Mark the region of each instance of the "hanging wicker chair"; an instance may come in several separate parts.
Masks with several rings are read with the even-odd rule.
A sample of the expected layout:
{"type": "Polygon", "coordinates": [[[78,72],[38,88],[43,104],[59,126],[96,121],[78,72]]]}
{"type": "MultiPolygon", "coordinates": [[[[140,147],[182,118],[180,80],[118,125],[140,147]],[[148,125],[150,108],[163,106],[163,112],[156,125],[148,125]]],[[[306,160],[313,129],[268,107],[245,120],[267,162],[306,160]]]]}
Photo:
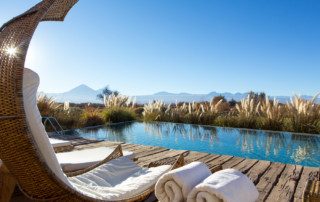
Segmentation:
{"type": "MultiPolygon", "coordinates": [[[[12,191],[2,186],[14,186],[16,181],[24,195],[34,200],[67,201],[101,201],[94,198],[89,197],[69,187],[53,173],[41,154],[33,138],[26,120],[26,116],[23,99],[23,79],[24,65],[28,48],[33,35],[39,23],[43,21],[63,21],[68,12],[79,0],[44,0],[29,10],[6,23],[0,28],[0,128],[0,160],[0,172],[6,172],[8,176],[0,176],[1,180],[7,181],[7,185],[0,184],[0,189],[10,192],[12,191]],[[16,54],[10,54],[10,48],[15,48],[16,54]]],[[[90,170],[104,163],[122,155],[121,147],[118,147],[113,153],[102,162],[81,172],[69,174],[69,176],[77,175],[90,170]]],[[[152,188],[134,197],[125,201],[130,201],[141,200],[150,194],[154,188],[152,188]]],[[[11,193],[0,193],[5,201],[10,199],[11,193]],[[6,199],[4,195],[8,196],[6,199]]],[[[172,168],[183,165],[183,160],[181,157],[172,168]]],[[[157,166],[157,163],[152,164],[157,166]]]]}

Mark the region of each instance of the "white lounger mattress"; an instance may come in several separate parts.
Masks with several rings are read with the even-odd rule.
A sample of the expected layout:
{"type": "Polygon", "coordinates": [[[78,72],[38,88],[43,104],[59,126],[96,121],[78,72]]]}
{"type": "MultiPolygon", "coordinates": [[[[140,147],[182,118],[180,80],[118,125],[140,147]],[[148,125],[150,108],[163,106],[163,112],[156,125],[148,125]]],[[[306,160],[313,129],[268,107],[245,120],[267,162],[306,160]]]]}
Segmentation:
{"type": "Polygon", "coordinates": [[[57,139],[51,138],[49,138],[49,140],[51,144],[54,148],[59,147],[68,146],[72,145],[71,141],[57,139]]]}
{"type": "MultiPolygon", "coordinates": [[[[89,149],[76,151],[57,153],[56,155],[59,162],[63,170],[66,172],[74,171],[83,169],[95,164],[103,160],[108,156],[114,151],[114,148],[110,147],[98,147],[100,148],[89,149]]],[[[128,151],[123,151],[123,155],[133,160],[135,157],[135,153],[128,151]]]]}

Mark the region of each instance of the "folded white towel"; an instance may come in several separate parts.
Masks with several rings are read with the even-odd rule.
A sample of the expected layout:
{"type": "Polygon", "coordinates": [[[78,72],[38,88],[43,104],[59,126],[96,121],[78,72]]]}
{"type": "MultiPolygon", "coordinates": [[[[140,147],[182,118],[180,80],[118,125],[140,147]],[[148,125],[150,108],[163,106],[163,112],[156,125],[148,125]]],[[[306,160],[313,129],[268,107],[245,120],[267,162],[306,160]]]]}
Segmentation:
{"type": "Polygon", "coordinates": [[[259,194],[256,188],[250,179],[239,171],[232,169],[227,169],[220,171],[213,174],[207,178],[200,184],[196,186],[188,196],[187,202],[216,202],[220,201],[231,202],[253,202],[257,200],[259,194]]]}
{"type": "Polygon", "coordinates": [[[206,178],[211,175],[211,171],[207,167],[206,165],[200,162],[194,162],[187,165],[171,171],[161,177],[158,181],[155,187],[155,194],[158,200],[162,202],[175,202],[186,201],[188,195],[192,189],[206,178]]]}

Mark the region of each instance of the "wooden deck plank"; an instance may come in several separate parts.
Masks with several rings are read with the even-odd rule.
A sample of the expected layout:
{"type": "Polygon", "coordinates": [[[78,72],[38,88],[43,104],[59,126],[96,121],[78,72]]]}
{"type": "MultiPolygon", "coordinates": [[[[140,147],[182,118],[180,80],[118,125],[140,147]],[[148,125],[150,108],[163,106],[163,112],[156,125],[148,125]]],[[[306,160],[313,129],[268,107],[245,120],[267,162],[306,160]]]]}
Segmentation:
{"type": "Polygon", "coordinates": [[[149,149],[149,147],[141,145],[137,145],[139,146],[132,147],[127,150],[129,150],[135,153],[144,151],[149,149]]]}
{"type": "Polygon", "coordinates": [[[197,160],[204,163],[205,163],[209,162],[221,156],[222,155],[210,154],[210,155],[203,157],[197,160]]]}
{"type": "Polygon", "coordinates": [[[223,155],[221,156],[219,156],[219,157],[207,162],[206,163],[209,168],[210,169],[216,166],[221,165],[229,160],[233,158],[233,156],[229,156],[223,155]]]}
{"type": "Polygon", "coordinates": [[[261,177],[269,167],[271,164],[271,162],[269,161],[264,161],[260,160],[249,170],[248,170],[246,174],[249,178],[255,185],[258,184],[259,181],[261,177]]]}
{"type": "Polygon", "coordinates": [[[140,151],[144,149],[139,145],[132,145],[134,146],[129,146],[123,147],[123,150],[132,151],[130,152],[134,152],[137,153],[135,152],[140,151]]]}
{"type": "Polygon", "coordinates": [[[245,159],[245,160],[234,166],[232,166],[232,168],[241,172],[245,174],[246,173],[259,161],[255,159],[245,159]]]}
{"type": "Polygon", "coordinates": [[[157,147],[155,148],[154,148],[140,152],[138,152],[136,153],[136,157],[139,158],[147,156],[154,155],[154,154],[169,150],[169,149],[161,147],[157,147]]]}
{"type": "Polygon", "coordinates": [[[122,148],[124,149],[128,149],[126,150],[131,149],[137,147],[135,146],[137,145],[133,144],[124,143],[123,145],[122,143],[122,148]]]}
{"type": "Polygon", "coordinates": [[[184,151],[182,150],[165,150],[167,151],[160,152],[150,156],[143,157],[138,159],[137,163],[142,166],[144,167],[149,165],[149,163],[155,161],[165,159],[165,158],[176,157],[184,151]]]}
{"type": "Polygon", "coordinates": [[[222,164],[223,168],[223,169],[230,168],[231,168],[237,165],[246,159],[238,157],[234,157],[232,158],[231,159],[227,161],[222,164]]]}
{"type": "Polygon", "coordinates": [[[281,174],[277,184],[274,186],[271,192],[266,200],[271,202],[276,201],[282,201],[284,202],[293,200],[294,192],[296,188],[296,186],[300,177],[301,172],[303,167],[298,165],[287,164],[284,170],[281,174]]]}
{"type": "Polygon", "coordinates": [[[319,179],[319,168],[311,167],[304,167],[300,178],[297,185],[294,196],[294,201],[302,201],[305,187],[308,180],[315,180],[319,179]]]}
{"type": "Polygon", "coordinates": [[[264,201],[268,196],[274,186],[278,181],[278,179],[285,167],[285,164],[276,162],[272,162],[270,166],[269,166],[264,174],[261,178],[259,182],[256,186],[259,192],[259,196],[258,201],[264,201]]]}
{"type": "Polygon", "coordinates": [[[185,162],[186,164],[189,163],[196,161],[197,161],[202,158],[210,155],[209,153],[205,153],[193,151],[189,151],[185,154],[184,159],[185,157],[185,162]]]}

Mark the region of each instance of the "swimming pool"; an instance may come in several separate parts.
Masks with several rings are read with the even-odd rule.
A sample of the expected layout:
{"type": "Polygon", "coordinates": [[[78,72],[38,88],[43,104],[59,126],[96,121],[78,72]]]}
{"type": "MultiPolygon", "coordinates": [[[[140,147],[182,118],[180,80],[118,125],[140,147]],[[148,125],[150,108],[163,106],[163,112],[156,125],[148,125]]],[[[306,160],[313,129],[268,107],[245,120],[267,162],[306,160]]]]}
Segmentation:
{"type": "Polygon", "coordinates": [[[209,153],[234,156],[252,159],[257,159],[316,167],[320,167],[320,150],[319,146],[320,140],[320,136],[282,132],[276,132],[256,130],[252,130],[229,128],[194,125],[157,122],[145,122],[135,121],[124,123],[107,125],[95,127],[67,131],[66,134],[70,134],[99,139],[145,145],[159,146],[172,149],[197,151],[209,153]]]}

